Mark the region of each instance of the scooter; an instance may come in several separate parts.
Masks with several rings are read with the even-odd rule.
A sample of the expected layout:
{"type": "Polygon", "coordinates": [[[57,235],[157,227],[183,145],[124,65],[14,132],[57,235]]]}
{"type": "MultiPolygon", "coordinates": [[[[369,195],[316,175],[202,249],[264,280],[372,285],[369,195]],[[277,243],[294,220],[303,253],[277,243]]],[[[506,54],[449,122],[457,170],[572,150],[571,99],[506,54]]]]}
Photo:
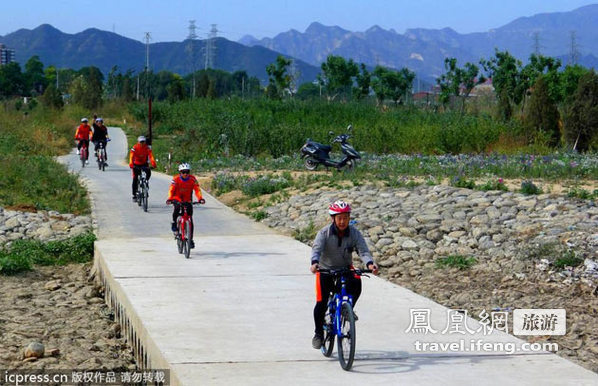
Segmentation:
{"type": "MultiPolygon", "coordinates": [[[[336,136],[331,144],[340,143],[342,152],[345,155],[343,159],[338,161],[331,159],[329,154],[332,149],[332,145],[325,145],[308,139],[301,149],[301,158],[303,158],[305,167],[309,170],[316,170],[319,165],[321,164],[327,167],[334,167],[340,170],[346,166],[349,170],[353,170],[355,168],[357,160],[361,158],[360,154],[346,141],[352,137],[348,134],[352,131],[352,125],[347,126],[347,133],[336,136]]],[[[334,137],[334,133],[330,130],[329,134],[334,137]]]]}

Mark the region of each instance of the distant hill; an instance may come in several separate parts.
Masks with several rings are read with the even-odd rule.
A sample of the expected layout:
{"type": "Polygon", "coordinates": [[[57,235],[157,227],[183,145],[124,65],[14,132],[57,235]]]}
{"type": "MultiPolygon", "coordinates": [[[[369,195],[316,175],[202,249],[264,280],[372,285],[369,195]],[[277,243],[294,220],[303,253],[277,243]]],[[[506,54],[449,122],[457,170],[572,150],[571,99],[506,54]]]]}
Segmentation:
{"type": "Polygon", "coordinates": [[[246,35],[240,42],[252,46],[259,45],[303,60],[313,65],[319,65],[330,54],[343,56],[373,66],[377,64],[394,68],[407,67],[416,72],[424,79],[432,80],[445,72],[443,62],[445,57],[456,57],[459,63],[471,62],[476,63],[482,58],[488,58],[494,55],[495,49],[507,50],[525,63],[535,48],[535,39],[537,35],[540,53],[549,56],[568,58],[572,45],[571,31],[575,31],[575,42],[581,54],[579,63],[589,67],[593,66],[598,55],[598,5],[588,5],[569,12],[540,14],[530,17],[519,18],[499,28],[480,33],[460,34],[450,28],[439,29],[409,29],[404,34],[374,26],[363,32],[352,32],[336,26],[325,26],[319,23],[312,23],[303,33],[293,30],[281,33],[272,38],[257,39],[246,35]]]}
{"type": "MultiPolygon", "coordinates": [[[[38,55],[45,66],[53,65],[62,68],[79,68],[92,65],[97,67],[106,75],[115,64],[123,72],[129,70],[142,71],[145,65],[146,48],[144,43],[113,33],[92,28],[75,34],[65,34],[47,23],[32,30],[24,29],[0,37],[0,42],[16,50],[16,60],[23,66],[31,56],[38,55]]],[[[260,46],[249,47],[223,38],[216,38],[214,44],[215,48],[214,67],[226,71],[246,70],[249,75],[258,77],[263,85],[267,83],[266,65],[274,62],[279,53],[260,46]]],[[[150,67],[155,72],[166,70],[185,75],[191,72],[193,67],[186,49],[190,41],[181,42],[165,42],[150,44],[150,67]]],[[[296,60],[295,64],[300,76],[300,82],[315,80],[320,68],[308,64],[301,60],[296,60]]],[[[197,40],[196,45],[199,52],[196,68],[202,69],[204,61],[200,49],[205,46],[205,41],[197,40]]]]}

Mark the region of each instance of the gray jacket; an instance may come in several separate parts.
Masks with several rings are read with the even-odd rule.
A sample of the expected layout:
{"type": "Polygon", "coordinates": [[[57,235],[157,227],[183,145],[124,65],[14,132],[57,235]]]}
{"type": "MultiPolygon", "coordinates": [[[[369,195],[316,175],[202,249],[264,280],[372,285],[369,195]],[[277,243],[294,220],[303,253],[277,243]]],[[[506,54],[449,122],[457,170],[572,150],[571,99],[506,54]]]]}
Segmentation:
{"type": "Polygon", "coordinates": [[[349,267],[352,263],[352,252],[356,251],[366,266],[370,263],[373,263],[373,259],[365,240],[360,231],[350,225],[345,232],[345,236],[339,239],[336,225],[332,224],[326,226],[319,231],[316,237],[312,248],[311,263],[318,263],[322,268],[329,269],[335,269],[349,267]]]}

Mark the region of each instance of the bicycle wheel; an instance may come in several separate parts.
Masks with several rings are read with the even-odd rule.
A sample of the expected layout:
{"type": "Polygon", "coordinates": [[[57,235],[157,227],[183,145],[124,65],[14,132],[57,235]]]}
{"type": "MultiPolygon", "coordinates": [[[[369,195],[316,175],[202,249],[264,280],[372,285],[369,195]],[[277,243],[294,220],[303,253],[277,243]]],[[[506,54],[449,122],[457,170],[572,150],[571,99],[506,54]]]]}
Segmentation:
{"type": "Polygon", "coordinates": [[[354,315],[352,310],[352,306],[348,303],[343,303],[341,311],[341,319],[340,323],[341,327],[340,335],[338,335],[338,351],[339,361],[342,368],[347,371],[351,369],[353,363],[355,351],[356,342],[355,340],[356,336],[354,315]]]}
{"type": "Polygon", "coordinates": [[[86,155],[86,147],[84,146],[82,146],[80,153],[80,158],[82,166],[83,169],[85,167],[86,155]]]}
{"type": "Polygon", "coordinates": [[[177,219],[177,227],[178,231],[176,237],[178,251],[181,255],[183,252],[183,244],[181,228],[181,223],[180,219],[181,218],[177,219]]]}
{"type": "Polygon", "coordinates": [[[143,185],[142,194],[142,204],[144,212],[147,212],[148,210],[148,189],[146,184],[143,185]]]}
{"type": "Polygon", "coordinates": [[[334,345],[334,341],[335,337],[332,318],[331,316],[331,312],[330,308],[328,308],[325,315],[323,328],[324,328],[323,344],[321,348],[322,354],[326,357],[330,357],[333,351],[334,345]]]}
{"type": "Polygon", "coordinates": [[[184,248],[184,252],[185,258],[189,258],[191,247],[191,226],[190,221],[186,221],[185,224],[185,237],[184,244],[185,244],[184,248]]]}

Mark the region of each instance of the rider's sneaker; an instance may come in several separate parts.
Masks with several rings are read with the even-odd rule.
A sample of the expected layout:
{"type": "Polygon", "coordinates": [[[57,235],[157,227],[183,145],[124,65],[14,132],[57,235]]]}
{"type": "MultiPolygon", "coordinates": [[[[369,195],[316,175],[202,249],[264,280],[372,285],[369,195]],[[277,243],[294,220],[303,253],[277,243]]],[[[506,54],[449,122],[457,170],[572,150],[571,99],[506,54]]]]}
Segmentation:
{"type": "Polygon", "coordinates": [[[175,233],[177,232],[177,227],[175,222],[171,222],[171,231],[175,233]]]}
{"type": "Polygon", "coordinates": [[[323,341],[323,337],[316,334],[315,334],[313,338],[312,339],[312,347],[315,349],[319,349],[322,347],[323,341]]]}
{"type": "Polygon", "coordinates": [[[193,249],[195,248],[195,244],[193,240],[191,240],[190,243],[190,248],[193,249]]]}
{"type": "Polygon", "coordinates": [[[353,311],[354,320],[356,321],[360,320],[359,319],[356,313],[353,311]]]}
{"type": "Polygon", "coordinates": [[[135,202],[137,201],[136,195],[133,195],[132,197],[132,201],[135,202]]]}
{"type": "Polygon", "coordinates": [[[89,161],[87,160],[84,162],[87,164],[89,164],[89,161]]]}
{"type": "Polygon", "coordinates": [[[104,166],[109,166],[107,162],[104,162],[104,166]]]}

